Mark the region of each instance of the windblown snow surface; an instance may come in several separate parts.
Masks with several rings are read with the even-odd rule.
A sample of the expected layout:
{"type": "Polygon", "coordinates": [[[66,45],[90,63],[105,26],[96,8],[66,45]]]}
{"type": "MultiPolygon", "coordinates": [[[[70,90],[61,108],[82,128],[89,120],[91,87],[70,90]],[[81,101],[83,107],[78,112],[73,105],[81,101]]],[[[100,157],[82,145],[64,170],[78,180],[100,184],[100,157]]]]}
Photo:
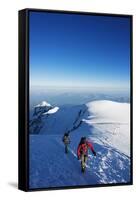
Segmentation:
{"type": "Polygon", "coordinates": [[[40,111],[31,118],[31,125],[37,128],[32,130],[30,137],[30,170],[29,184],[30,188],[42,188],[55,187],[72,186],[117,183],[126,183],[130,181],[130,129],[129,131],[130,123],[129,119],[130,117],[130,103],[121,103],[106,100],[102,101],[94,101],[84,105],[55,107],[50,107],[50,111],[47,108],[47,112],[41,112],[41,106],[51,106],[46,102],[39,104],[40,111]],[[87,169],[85,173],[81,173],[80,162],[77,158],[76,152],[81,136],[85,136],[92,142],[97,155],[95,158],[90,151],[89,154],[89,158],[86,165],[87,169]],[[68,154],[64,154],[64,145],[62,141],[63,134],[68,131],[70,132],[71,141],[68,154]]]}

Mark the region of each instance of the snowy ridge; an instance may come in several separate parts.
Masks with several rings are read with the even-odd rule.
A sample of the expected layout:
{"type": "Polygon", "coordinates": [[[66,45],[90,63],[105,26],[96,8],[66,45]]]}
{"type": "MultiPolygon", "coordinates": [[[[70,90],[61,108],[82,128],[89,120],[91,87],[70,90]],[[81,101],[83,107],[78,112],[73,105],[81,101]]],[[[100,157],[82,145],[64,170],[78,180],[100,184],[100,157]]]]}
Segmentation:
{"type": "Polygon", "coordinates": [[[51,105],[50,109],[45,112],[41,110],[34,118],[41,119],[39,132],[35,136],[34,129],[32,135],[30,135],[30,188],[66,186],[73,185],[85,185],[107,183],[124,183],[130,181],[130,170],[129,145],[130,139],[129,125],[130,105],[126,103],[120,103],[109,101],[94,101],[85,105],[54,107],[54,109],[51,105]],[[76,151],[77,153],[77,147],[82,136],[86,136],[93,143],[95,151],[97,152],[97,156],[95,158],[90,151],[89,154],[89,158],[87,164],[87,170],[84,176],[81,172],[80,165],[80,161],[77,160],[76,151]],[[71,142],[69,154],[65,156],[64,149],[64,145],[62,141],[62,137],[66,131],[70,133],[71,142]]]}
{"type": "Polygon", "coordinates": [[[43,115],[51,114],[56,113],[59,109],[59,107],[55,107],[51,109],[47,112],[43,113],[43,115]]]}

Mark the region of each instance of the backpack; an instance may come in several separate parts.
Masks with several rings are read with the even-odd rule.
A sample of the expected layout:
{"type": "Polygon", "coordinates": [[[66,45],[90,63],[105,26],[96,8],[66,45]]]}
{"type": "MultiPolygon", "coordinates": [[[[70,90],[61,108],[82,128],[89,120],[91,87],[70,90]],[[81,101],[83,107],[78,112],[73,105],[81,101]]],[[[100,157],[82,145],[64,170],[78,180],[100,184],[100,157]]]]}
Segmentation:
{"type": "Polygon", "coordinates": [[[63,137],[63,141],[65,144],[69,144],[70,142],[69,136],[65,136],[63,137]]]}
{"type": "Polygon", "coordinates": [[[79,145],[81,146],[80,153],[82,154],[83,153],[87,153],[88,151],[88,146],[87,142],[84,142],[79,145]]]}

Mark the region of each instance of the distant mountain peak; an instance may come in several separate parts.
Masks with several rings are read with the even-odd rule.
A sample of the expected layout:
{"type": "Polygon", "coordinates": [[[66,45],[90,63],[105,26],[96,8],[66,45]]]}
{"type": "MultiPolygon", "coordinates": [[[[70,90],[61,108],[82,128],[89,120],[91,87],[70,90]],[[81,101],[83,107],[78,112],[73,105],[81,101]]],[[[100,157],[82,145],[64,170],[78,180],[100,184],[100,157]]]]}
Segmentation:
{"type": "Polygon", "coordinates": [[[36,107],[43,107],[48,106],[46,107],[51,107],[51,104],[47,103],[49,102],[43,101],[41,103],[35,106],[36,107]]]}

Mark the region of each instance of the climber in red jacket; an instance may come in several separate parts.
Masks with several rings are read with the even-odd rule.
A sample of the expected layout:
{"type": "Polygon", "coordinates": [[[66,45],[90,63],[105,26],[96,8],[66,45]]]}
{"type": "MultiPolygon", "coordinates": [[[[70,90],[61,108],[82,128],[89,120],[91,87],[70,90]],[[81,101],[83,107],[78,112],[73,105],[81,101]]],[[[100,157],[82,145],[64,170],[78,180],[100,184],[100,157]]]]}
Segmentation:
{"type": "Polygon", "coordinates": [[[86,137],[82,137],[79,144],[77,150],[77,155],[79,160],[80,158],[81,162],[81,169],[83,173],[85,170],[85,165],[87,161],[88,155],[88,149],[90,149],[94,155],[95,156],[96,156],[96,152],[95,152],[93,147],[91,143],[88,141],[87,141],[86,137]]]}

